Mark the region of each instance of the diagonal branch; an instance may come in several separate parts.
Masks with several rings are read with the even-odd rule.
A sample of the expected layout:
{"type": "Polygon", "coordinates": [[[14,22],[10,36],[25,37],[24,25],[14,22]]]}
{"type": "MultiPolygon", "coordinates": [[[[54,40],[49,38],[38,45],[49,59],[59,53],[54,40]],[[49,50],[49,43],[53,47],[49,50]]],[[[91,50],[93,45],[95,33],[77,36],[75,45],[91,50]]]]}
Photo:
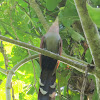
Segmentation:
{"type": "Polygon", "coordinates": [[[37,52],[42,53],[42,54],[50,57],[61,61],[70,65],[74,68],[82,72],[85,72],[86,67],[89,65],[90,67],[89,71],[92,75],[93,74],[98,72],[91,72],[91,68],[93,70],[94,69],[94,65],[91,65],[86,62],[76,59],[75,59],[72,57],[70,57],[66,55],[66,57],[63,57],[59,55],[49,51],[45,50],[42,49],[28,44],[26,43],[11,39],[8,38],[1,35],[0,34],[0,39],[3,41],[9,42],[13,44],[15,44],[24,48],[36,51],[37,52]]]}

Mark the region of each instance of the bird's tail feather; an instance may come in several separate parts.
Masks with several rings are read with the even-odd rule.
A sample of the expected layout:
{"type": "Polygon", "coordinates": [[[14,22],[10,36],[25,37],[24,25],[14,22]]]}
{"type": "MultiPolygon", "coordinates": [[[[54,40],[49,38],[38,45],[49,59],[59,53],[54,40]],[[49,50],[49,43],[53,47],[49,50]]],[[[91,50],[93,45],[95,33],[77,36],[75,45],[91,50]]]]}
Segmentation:
{"type": "Polygon", "coordinates": [[[53,72],[53,71],[45,69],[46,70],[42,70],[41,73],[40,80],[39,81],[40,85],[38,97],[38,100],[55,100],[55,95],[56,91],[55,93],[56,83],[56,73],[53,72]]]}

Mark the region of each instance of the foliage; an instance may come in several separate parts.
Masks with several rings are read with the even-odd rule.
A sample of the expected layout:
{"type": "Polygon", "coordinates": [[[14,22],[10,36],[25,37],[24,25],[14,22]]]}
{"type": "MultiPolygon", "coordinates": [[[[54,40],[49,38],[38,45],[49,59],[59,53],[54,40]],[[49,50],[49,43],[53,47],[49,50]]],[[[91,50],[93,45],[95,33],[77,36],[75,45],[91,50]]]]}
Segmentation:
{"type": "Polygon", "coordinates": [[[91,18],[95,24],[99,27],[100,27],[100,20],[99,22],[100,14],[100,8],[94,8],[87,4],[88,11],[91,18]]]}
{"type": "MultiPolygon", "coordinates": [[[[59,16],[60,22],[60,34],[62,38],[63,42],[63,49],[65,53],[69,55],[85,61],[89,63],[93,63],[92,61],[92,57],[84,36],[83,32],[79,19],[75,6],[74,1],[72,0],[36,0],[36,1],[39,6],[49,25],[51,25],[57,16],[59,16]]],[[[0,34],[9,38],[19,40],[23,42],[28,43],[35,46],[40,47],[40,44],[41,38],[45,33],[45,31],[36,14],[33,8],[30,7],[30,5],[29,0],[1,0],[0,3],[0,34]]],[[[39,60],[38,59],[36,60],[30,61],[25,64],[24,64],[16,71],[15,76],[13,76],[12,82],[12,86],[14,90],[14,98],[17,100],[37,100],[37,93],[39,89],[39,85],[38,80],[39,80],[40,72],[39,60]]],[[[13,44],[2,42],[0,46],[0,50],[3,44],[3,46],[5,55],[6,55],[8,66],[7,68],[5,66],[3,53],[1,51],[0,54],[0,67],[5,69],[10,69],[15,66],[18,62],[30,55],[33,55],[37,53],[35,52],[24,49],[13,44]]],[[[78,100],[79,98],[79,93],[77,92],[72,91],[69,89],[67,89],[69,79],[73,70],[69,65],[66,65],[62,63],[60,63],[60,65],[57,71],[57,81],[56,79],[57,85],[57,93],[58,93],[59,89],[62,96],[62,100],[66,100],[67,97],[68,99],[69,100],[78,100]]],[[[99,21],[100,15],[100,8],[94,8],[89,5],[87,5],[88,11],[91,18],[95,24],[99,27],[100,27],[100,19],[99,21]]],[[[6,100],[5,91],[6,77],[7,76],[1,73],[0,74],[0,95],[0,100],[6,100]]],[[[98,4],[99,0],[91,0],[92,4],[98,6],[95,4],[98,4]]],[[[97,94],[96,89],[92,100],[96,100],[94,99],[97,98],[97,94]]],[[[57,100],[59,100],[59,95],[57,94],[56,99],[57,100]]]]}

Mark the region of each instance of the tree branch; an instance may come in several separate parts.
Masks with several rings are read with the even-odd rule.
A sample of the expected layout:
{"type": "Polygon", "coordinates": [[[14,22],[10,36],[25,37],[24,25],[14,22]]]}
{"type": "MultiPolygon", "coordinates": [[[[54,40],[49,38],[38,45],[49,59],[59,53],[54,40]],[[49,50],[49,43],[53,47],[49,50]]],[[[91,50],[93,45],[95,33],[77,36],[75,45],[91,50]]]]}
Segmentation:
{"type": "Polygon", "coordinates": [[[74,68],[82,72],[85,72],[85,68],[89,65],[90,66],[89,71],[91,74],[94,74],[98,72],[91,72],[91,68],[93,70],[94,69],[94,65],[91,65],[86,62],[84,62],[80,60],[77,59],[77,60],[72,57],[67,56],[65,56],[69,58],[66,58],[54,53],[40,48],[30,45],[26,43],[11,39],[8,38],[1,35],[0,34],[0,39],[4,41],[9,42],[13,44],[15,44],[24,48],[28,49],[33,50],[42,54],[50,57],[61,61],[70,65],[74,68]]]}
{"type": "Polygon", "coordinates": [[[84,33],[85,36],[91,52],[93,59],[94,62],[97,68],[96,69],[100,71],[100,36],[98,30],[96,26],[92,21],[89,16],[88,13],[86,6],[86,0],[74,0],[76,5],[76,8],[80,18],[81,23],[84,33]]]}
{"type": "Polygon", "coordinates": [[[8,74],[6,84],[6,100],[11,100],[11,93],[10,95],[11,83],[12,77],[16,70],[21,66],[27,62],[32,59],[35,59],[39,57],[39,55],[32,55],[34,56],[30,56],[22,60],[11,69],[8,74]]]}
{"type": "Polygon", "coordinates": [[[100,98],[100,73],[99,75],[100,71],[100,37],[97,27],[92,21],[88,14],[88,12],[86,6],[86,0],[74,0],[76,7],[78,13],[80,18],[81,23],[84,33],[85,36],[91,52],[93,59],[94,62],[96,66],[96,71],[98,71],[98,73],[96,73],[96,79],[97,89],[99,96],[99,100],[100,98]]]}

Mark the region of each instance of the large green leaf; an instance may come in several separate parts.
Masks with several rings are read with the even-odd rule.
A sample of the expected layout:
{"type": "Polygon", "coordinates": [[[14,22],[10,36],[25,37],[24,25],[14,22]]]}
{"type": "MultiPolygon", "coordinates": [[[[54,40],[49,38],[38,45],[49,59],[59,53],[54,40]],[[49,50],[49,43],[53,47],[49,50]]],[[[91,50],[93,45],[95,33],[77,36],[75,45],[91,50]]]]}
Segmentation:
{"type": "Polygon", "coordinates": [[[85,58],[88,63],[90,63],[92,62],[92,57],[89,49],[86,51],[85,58]]]}
{"type": "Polygon", "coordinates": [[[61,12],[60,10],[59,17],[60,21],[65,25],[63,26],[67,26],[67,27],[71,25],[74,21],[79,20],[79,19],[76,9],[75,5],[73,0],[68,0],[66,3],[65,7],[60,8],[61,12]]]}
{"type": "Polygon", "coordinates": [[[84,37],[80,34],[72,29],[73,28],[68,28],[68,30],[71,36],[75,41],[80,42],[82,40],[84,40],[84,37]]]}
{"type": "Polygon", "coordinates": [[[27,94],[31,94],[32,95],[35,91],[35,87],[33,86],[32,85],[30,89],[27,93],[27,94]]]}
{"type": "Polygon", "coordinates": [[[99,27],[100,27],[100,8],[94,8],[87,4],[87,6],[88,12],[93,22],[99,27]]]}
{"type": "Polygon", "coordinates": [[[61,0],[47,0],[46,3],[47,9],[51,11],[55,9],[57,6],[60,1],[61,3],[61,0]]]}

